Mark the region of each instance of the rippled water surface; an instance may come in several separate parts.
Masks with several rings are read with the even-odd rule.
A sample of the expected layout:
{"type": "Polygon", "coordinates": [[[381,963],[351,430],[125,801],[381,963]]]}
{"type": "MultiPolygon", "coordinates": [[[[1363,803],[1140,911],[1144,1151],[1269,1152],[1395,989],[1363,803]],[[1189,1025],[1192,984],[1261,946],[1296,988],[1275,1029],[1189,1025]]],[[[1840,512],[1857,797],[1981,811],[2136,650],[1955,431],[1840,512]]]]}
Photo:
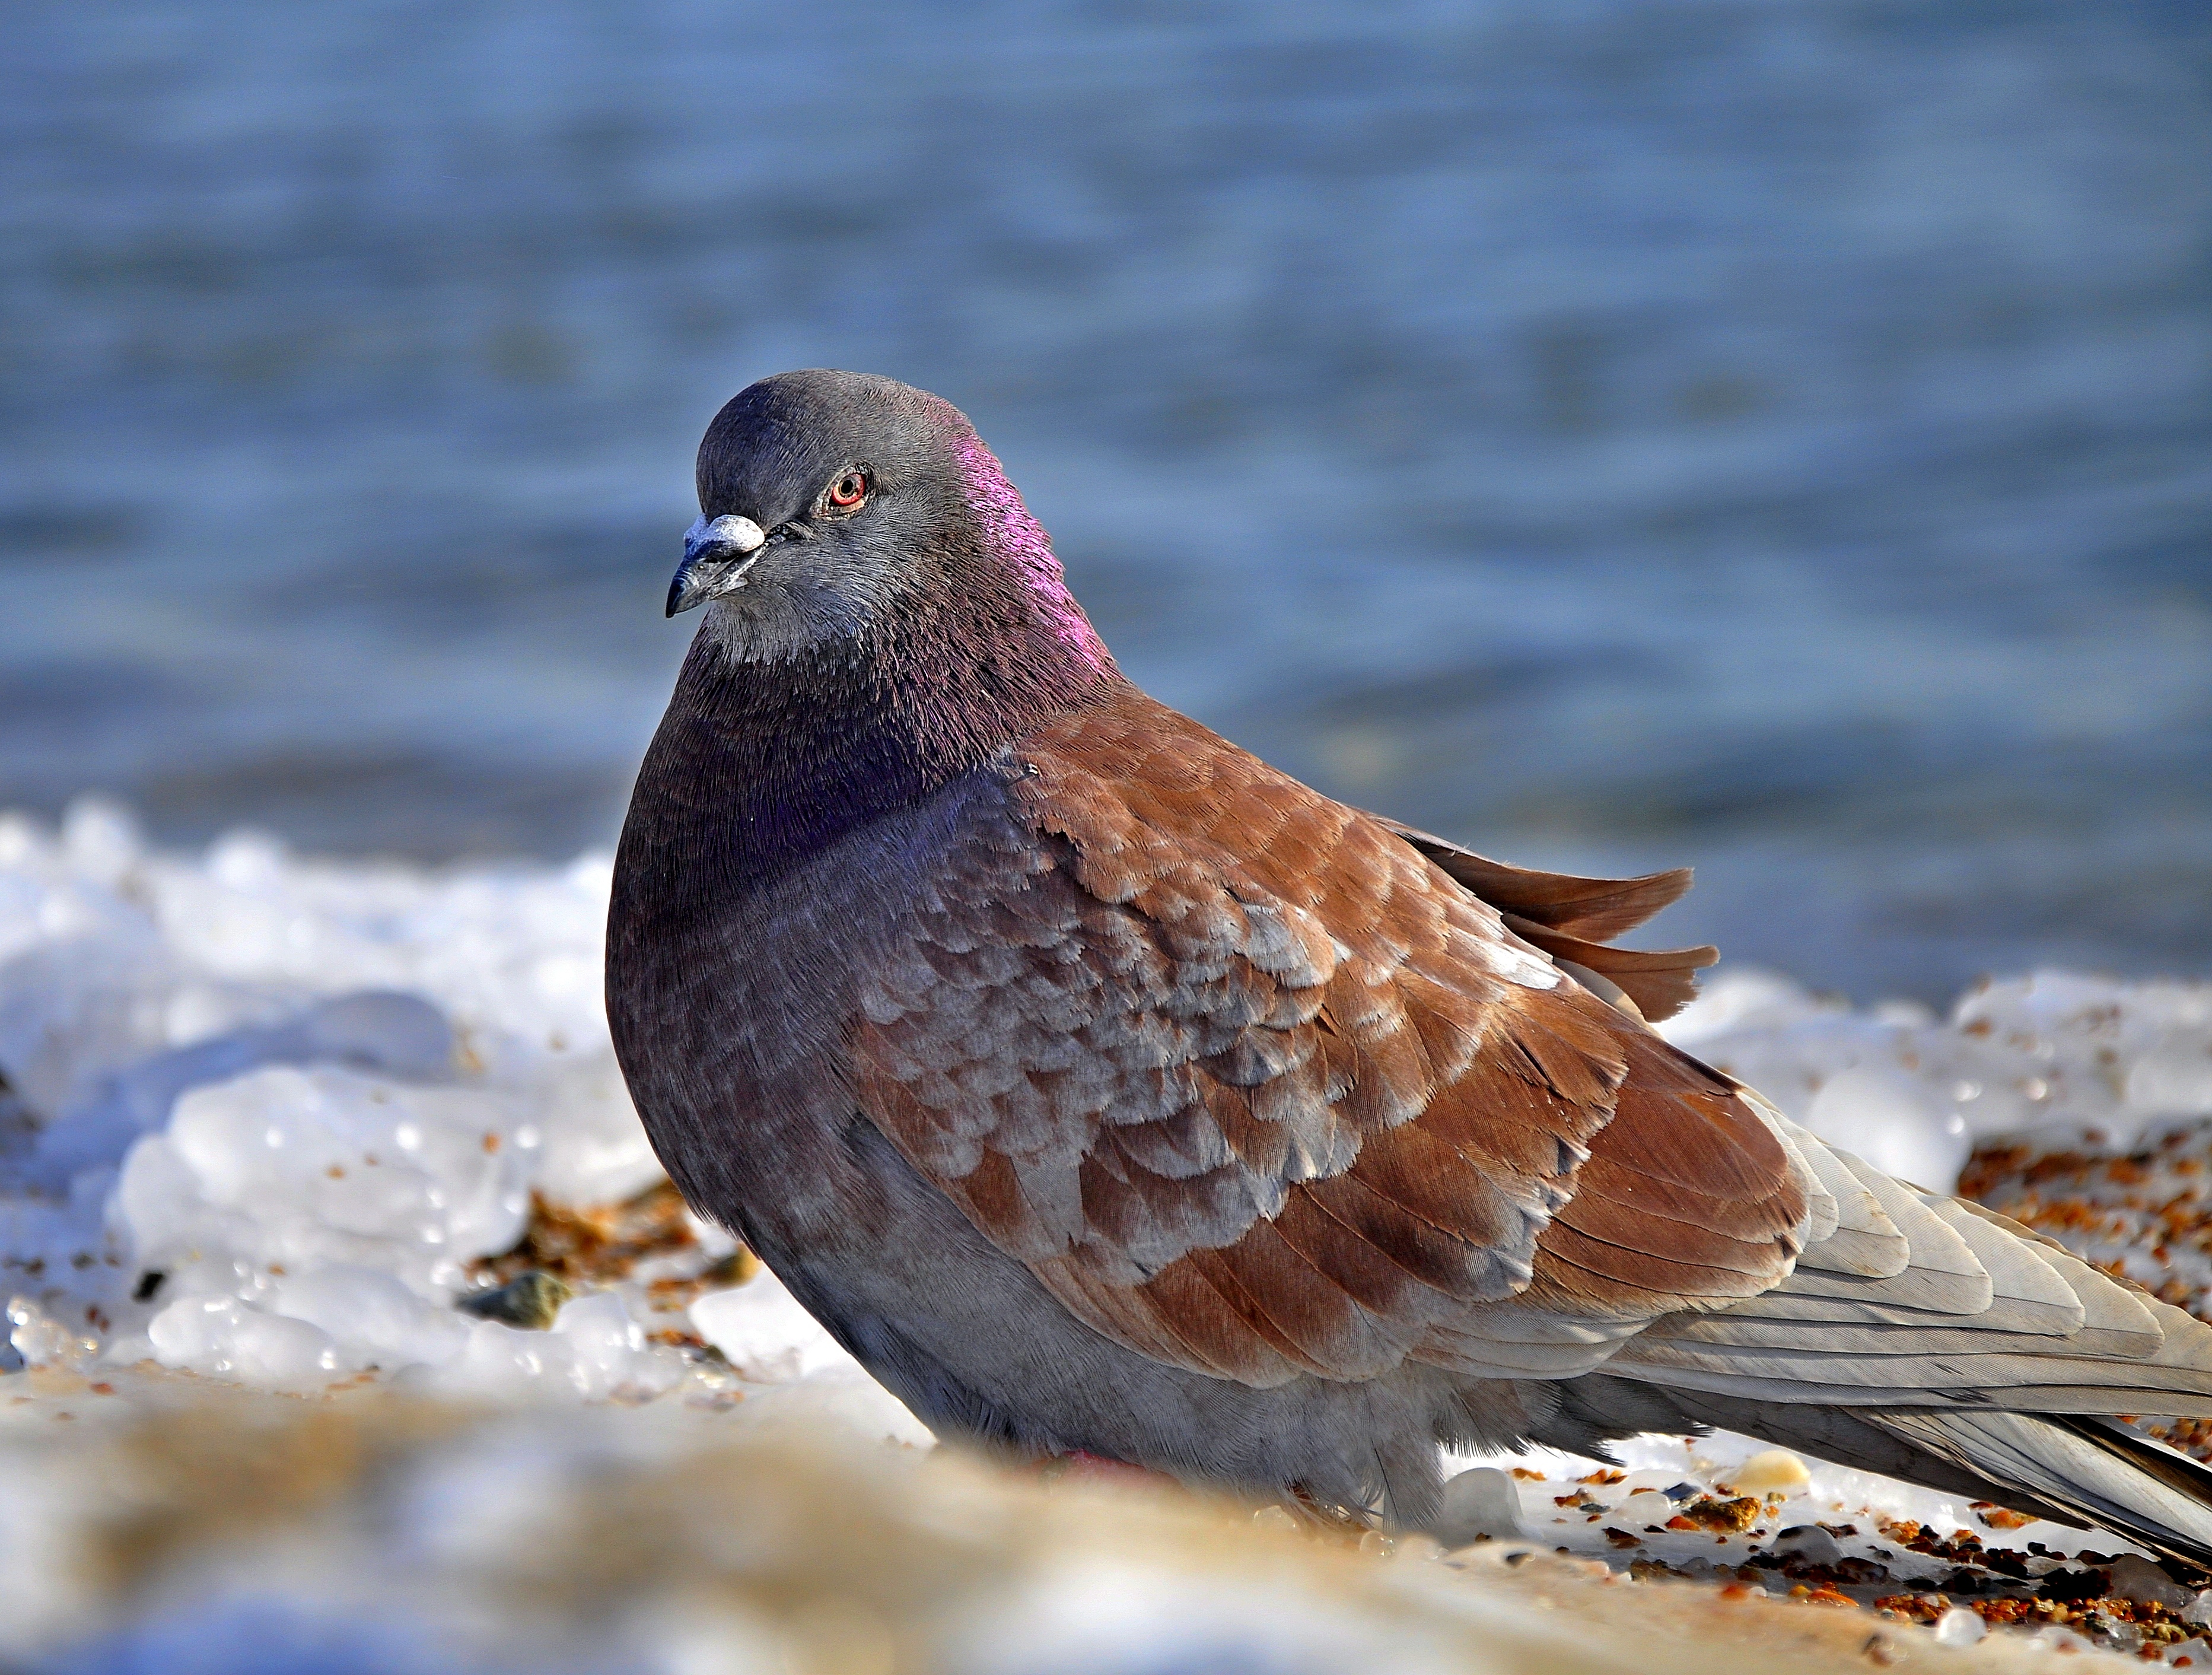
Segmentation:
{"type": "Polygon", "coordinates": [[[1423,7],[373,4],[289,9],[127,3],[13,14],[0,88],[0,801],[52,807],[87,786],[123,794],[173,842],[249,820],[334,850],[565,852],[608,837],[691,624],[659,618],[704,418],[750,377],[804,363],[884,370],[958,401],[1010,464],[1124,664],[1147,686],[1331,790],[1520,859],[1596,867],[1698,862],[1702,888],[1664,927],[1839,988],[1943,997],[1976,971],[2054,959],[2148,971],[2212,968],[2212,14],[2196,5],[1557,3],[1423,7]]]}

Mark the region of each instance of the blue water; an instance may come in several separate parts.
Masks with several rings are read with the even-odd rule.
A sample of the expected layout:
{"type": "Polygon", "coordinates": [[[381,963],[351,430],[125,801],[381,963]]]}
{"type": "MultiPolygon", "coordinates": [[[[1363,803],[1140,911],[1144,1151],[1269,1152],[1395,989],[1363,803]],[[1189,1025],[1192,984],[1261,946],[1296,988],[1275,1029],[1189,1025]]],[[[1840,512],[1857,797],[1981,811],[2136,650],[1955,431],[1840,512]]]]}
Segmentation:
{"type": "Polygon", "coordinates": [[[692,620],[661,621],[699,429],[721,399],[763,372],[818,363],[890,372],[957,401],[1008,461],[1124,665],[1146,685],[1332,791],[1521,859],[1601,868],[1697,862],[1701,888],[1662,928],[1857,994],[1946,995],[1977,971],[2051,959],[2137,971],[2212,970],[2212,13],[2202,5],[1604,0],[1462,5],[365,4],[116,3],[9,10],[0,114],[0,801],[52,809],[86,787],[122,794],[177,843],[248,820],[337,851],[564,853],[608,837],[692,620]]]}

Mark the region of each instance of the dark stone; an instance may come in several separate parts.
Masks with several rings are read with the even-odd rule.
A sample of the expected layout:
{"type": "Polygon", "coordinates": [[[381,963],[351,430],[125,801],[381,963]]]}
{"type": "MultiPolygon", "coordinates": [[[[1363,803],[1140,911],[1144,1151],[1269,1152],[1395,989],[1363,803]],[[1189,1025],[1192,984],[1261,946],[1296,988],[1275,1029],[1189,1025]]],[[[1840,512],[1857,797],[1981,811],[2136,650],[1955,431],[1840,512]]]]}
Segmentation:
{"type": "Polygon", "coordinates": [[[551,1326],[562,1306],[574,1295],[572,1287],[555,1275],[535,1270],[523,1273],[498,1288],[459,1298],[454,1306],[460,1311],[528,1330],[544,1330],[551,1326]]]}
{"type": "Polygon", "coordinates": [[[2103,1598],[2107,1592],[2108,1583],[2105,1573],[2089,1569],[2054,1571],[2045,1577],[2037,1591],[2039,1597],[2057,1602],[2076,1603],[2103,1598]]]}

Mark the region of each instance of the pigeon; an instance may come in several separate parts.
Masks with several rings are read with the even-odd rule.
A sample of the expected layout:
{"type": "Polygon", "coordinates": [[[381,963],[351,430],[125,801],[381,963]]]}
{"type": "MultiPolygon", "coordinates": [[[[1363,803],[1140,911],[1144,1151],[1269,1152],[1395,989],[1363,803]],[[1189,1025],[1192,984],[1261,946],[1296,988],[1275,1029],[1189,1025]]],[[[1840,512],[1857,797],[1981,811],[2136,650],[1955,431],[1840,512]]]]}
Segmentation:
{"type": "Polygon", "coordinates": [[[669,707],[643,762],[618,847],[607,941],[607,1008],[622,1070],[658,1154],[690,1204],[741,1238],[835,1338],[930,1428],[1012,1458],[1091,1457],[1344,1519],[1436,1526],[1444,1451],[1553,1447],[1596,1458],[1632,1434],[1726,1428],[1834,1462],[2131,1538],[2180,1560],[2212,1562],[2212,1471],[2111,1416],[2212,1413],[2212,1328],[1981,1206],[1888,1177],[1656,1033],[1715,950],[1629,951],[1615,941],[1683,892],[1686,871],[1601,880],[1517,868],[1327,797],[1143,693],[1125,677],[1070,592],[1048,538],[969,421],[947,401],[883,377],[812,369],[755,382],[715,415],[696,457],[698,505],[666,610],[702,612],[669,707]]]}

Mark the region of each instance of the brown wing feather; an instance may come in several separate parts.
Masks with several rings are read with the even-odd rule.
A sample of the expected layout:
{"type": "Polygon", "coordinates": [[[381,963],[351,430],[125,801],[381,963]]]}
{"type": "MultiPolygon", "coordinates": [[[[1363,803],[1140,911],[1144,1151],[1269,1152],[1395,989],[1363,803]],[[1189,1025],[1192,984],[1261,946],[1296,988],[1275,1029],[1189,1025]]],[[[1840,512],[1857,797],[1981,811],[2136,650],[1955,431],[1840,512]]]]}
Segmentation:
{"type": "Polygon", "coordinates": [[[1672,950],[1643,950],[1621,948],[1540,927],[1509,912],[1503,918],[1507,927],[1555,959],[1595,972],[1625,992],[1644,1020],[1657,1021],[1673,1016],[1696,996],[1698,971],[1718,962],[1719,950],[1711,944],[1672,950]]]}
{"type": "Polygon", "coordinates": [[[1783,1148],[1718,1079],[1577,987],[1392,829],[1324,798],[1133,692],[1026,740],[1003,797],[921,894],[905,946],[882,960],[852,1047],[861,1106],[904,1154],[1081,1319],[1146,1355],[1247,1382],[1372,1376],[1419,1353],[1437,1327],[1517,1300],[1583,1319],[1614,1319],[1747,1295],[1786,1273],[1806,1203],[1783,1148]]]}
{"type": "Polygon", "coordinates": [[[1528,868],[1486,858],[1451,841],[1382,817],[1376,817],[1382,825],[1413,846],[1447,873],[1493,905],[1540,926],[1598,941],[1608,941],[1642,923],[1684,895],[1692,885],[1691,868],[1677,868],[1626,880],[1594,879],[1528,868]]]}
{"type": "Polygon", "coordinates": [[[1540,1239],[1528,1301],[1554,1311],[1605,1318],[1717,1305],[1762,1293],[1788,1276],[1806,1203],[1781,1142],[1725,1079],[1651,1037],[1625,1037],[1632,1063],[1615,1101],[1614,1119],[1601,1132],[1577,1178],[1575,1195],[1540,1239]]]}
{"type": "Polygon", "coordinates": [[[1644,1018],[1656,1021],[1674,1014],[1695,996],[1695,972],[1718,961],[1718,950],[1709,945],[1661,951],[1618,949],[1607,945],[1678,899],[1692,886],[1691,869],[1679,868],[1626,880],[1603,880],[1540,871],[1493,861],[1432,834],[1384,819],[1384,825],[1481,898],[1502,911],[1507,928],[1556,958],[1596,972],[1626,993],[1644,1018]]]}

